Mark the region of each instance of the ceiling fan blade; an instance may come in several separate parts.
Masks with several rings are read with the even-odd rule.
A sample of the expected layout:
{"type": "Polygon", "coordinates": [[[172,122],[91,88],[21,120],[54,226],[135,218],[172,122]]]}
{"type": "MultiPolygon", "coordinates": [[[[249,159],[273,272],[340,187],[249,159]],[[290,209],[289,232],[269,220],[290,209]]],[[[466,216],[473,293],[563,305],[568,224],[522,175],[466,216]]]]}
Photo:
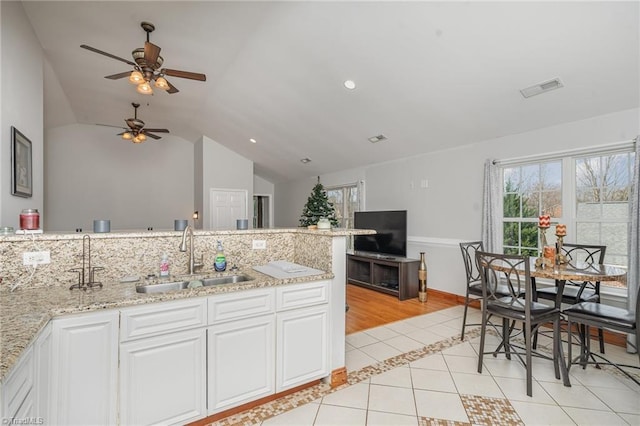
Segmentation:
{"type": "Polygon", "coordinates": [[[149,131],[142,131],[142,133],[143,133],[147,136],[157,140],[160,139],[161,139],[161,137],[148,132],[149,131]]]}
{"type": "Polygon", "coordinates": [[[148,132],[165,133],[169,133],[169,130],[167,129],[150,129],[144,128],[146,129],[143,129],[145,133],[148,132]]]}
{"type": "Polygon", "coordinates": [[[146,41],[144,49],[144,58],[147,64],[147,65],[151,66],[156,63],[161,50],[162,49],[158,46],[146,41]]]}
{"type": "Polygon", "coordinates": [[[206,75],[204,74],[190,72],[178,70],[168,69],[164,69],[160,72],[166,75],[183,78],[202,81],[206,81],[206,75]]]}
{"type": "Polygon", "coordinates": [[[124,129],[126,130],[126,128],[122,126],[111,125],[107,124],[94,123],[95,125],[109,127],[124,129]]]}
{"type": "Polygon", "coordinates": [[[114,55],[100,50],[84,44],[80,46],[80,47],[94,52],[123,62],[135,67],[136,65],[135,63],[131,61],[114,55]]]}
{"type": "Polygon", "coordinates": [[[179,90],[168,81],[167,82],[167,83],[169,86],[168,90],[167,88],[167,93],[171,94],[179,92],[179,90]]]}
{"type": "Polygon", "coordinates": [[[127,71],[121,73],[105,76],[105,78],[114,80],[130,76],[131,75],[131,71],[127,71]]]}

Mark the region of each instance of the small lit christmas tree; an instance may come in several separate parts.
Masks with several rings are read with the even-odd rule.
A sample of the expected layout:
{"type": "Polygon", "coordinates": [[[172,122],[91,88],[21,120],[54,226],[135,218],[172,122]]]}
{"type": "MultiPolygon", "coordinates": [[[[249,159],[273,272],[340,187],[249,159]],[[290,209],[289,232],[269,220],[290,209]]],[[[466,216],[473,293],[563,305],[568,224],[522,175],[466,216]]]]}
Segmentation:
{"type": "Polygon", "coordinates": [[[299,222],[301,226],[317,225],[319,219],[324,218],[328,219],[333,227],[338,226],[338,221],[335,214],[333,203],[329,202],[327,194],[318,176],[318,181],[314,188],[305,205],[299,222]]]}

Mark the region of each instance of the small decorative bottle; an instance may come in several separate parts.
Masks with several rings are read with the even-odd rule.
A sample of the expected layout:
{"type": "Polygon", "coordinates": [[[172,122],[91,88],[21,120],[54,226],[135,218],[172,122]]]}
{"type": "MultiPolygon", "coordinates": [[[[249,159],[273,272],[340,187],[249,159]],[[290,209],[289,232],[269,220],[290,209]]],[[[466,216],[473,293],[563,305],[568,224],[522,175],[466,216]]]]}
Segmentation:
{"type": "Polygon", "coordinates": [[[427,302],[427,270],[425,258],[425,253],[420,251],[420,261],[418,273],[419,283],[419,292],[418,294],[420,302],[427,302]]]}
{"type": "Polygon", "coordinates": [[[169,268],[169,263],[168,256],[165,252],[163,255],[160,263],[159,274],[160,277],[167,277],[170,275],[169,268]]]}
{"type": "Polygon", "coordinates": [[[221,241],[219,239],[217,242],[217,251],[215,256],[214,265],[214,270],[218,272],[221,272],[226,270],[226,263],[227,265],[226,258],[221,241]]]}

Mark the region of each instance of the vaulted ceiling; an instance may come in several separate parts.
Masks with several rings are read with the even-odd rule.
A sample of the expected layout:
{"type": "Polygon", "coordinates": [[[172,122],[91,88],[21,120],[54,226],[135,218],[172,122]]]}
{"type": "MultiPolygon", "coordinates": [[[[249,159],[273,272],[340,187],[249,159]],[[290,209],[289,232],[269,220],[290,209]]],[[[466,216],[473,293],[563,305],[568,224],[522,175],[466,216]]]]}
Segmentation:
{"type": "Polygon", "coordinates": [[[193,142],[203,134],[254,161],[256,173],[273,181],[296,179],[467,144],[640,106],[640,19],[639,2],[449,2],[345,2],[254,2],[182,1],[166,2],[24,1],[23,6],[51,66],[45,77],[45,125],[49,127],[72,123],[124,125],[123,119],[132,115],[131,102],[140,102],[139,114],[149,127],[169,128],[171,133],[193,142]],[[150,36],[151,42],[161,47],[165,67],[207,74],[207,82],[167,77],[180,91],[172,95],[158,90],[151,96],[140,95],[126,79],[110,80],[103,77],[133,69],[125,63],[79,48],[83,43],[131,61],[131,50],[143,47],[146,36],[139,23],[152,22],[157,28],[150,36]],[[563,88],[526,99],[520,93],[520,89],[558,77],[563,88]],[[69,102],[73,117],[57,115],[55,104],[69,102]],[[367,138],[383,133],[388,139],[372,145],[367,138]],[[61,91],[46,82],[55,75],[61,91]],[[349,78],[357,87],[349,91],[343,84],[349,78]]]}

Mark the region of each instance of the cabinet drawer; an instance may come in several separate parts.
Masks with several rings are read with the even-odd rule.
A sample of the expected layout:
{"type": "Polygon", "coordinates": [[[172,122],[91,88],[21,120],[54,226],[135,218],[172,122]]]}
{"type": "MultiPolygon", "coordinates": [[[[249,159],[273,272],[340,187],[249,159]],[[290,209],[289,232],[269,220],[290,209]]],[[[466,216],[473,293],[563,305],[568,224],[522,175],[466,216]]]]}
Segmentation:
{"type": "Polygon", "coordinates": [[[236,292],[228,294],[214,296],[209,298],[209,324],[212,324],[238,318],[245,318],[274,312],[274,290],[270,288],[260,289],[236,292]]]}
{"type": "Polygon", "coordinates": [[[185,300],[146,305],[137,307],[128,308],[121,311],[121,326],[120,341],[122,342],[138,338],[162,334],[163,333],[194,328],[206,325],[207,313],[206,298],[199,298],[197,299],[185,300]]]}
{"type": "Polygon", "coordinates": [[[328,299],[329,281],[314,282],[278,287],[276,290],[276,310],[280,311],[321,304],[328,303],[328,299]]]}

